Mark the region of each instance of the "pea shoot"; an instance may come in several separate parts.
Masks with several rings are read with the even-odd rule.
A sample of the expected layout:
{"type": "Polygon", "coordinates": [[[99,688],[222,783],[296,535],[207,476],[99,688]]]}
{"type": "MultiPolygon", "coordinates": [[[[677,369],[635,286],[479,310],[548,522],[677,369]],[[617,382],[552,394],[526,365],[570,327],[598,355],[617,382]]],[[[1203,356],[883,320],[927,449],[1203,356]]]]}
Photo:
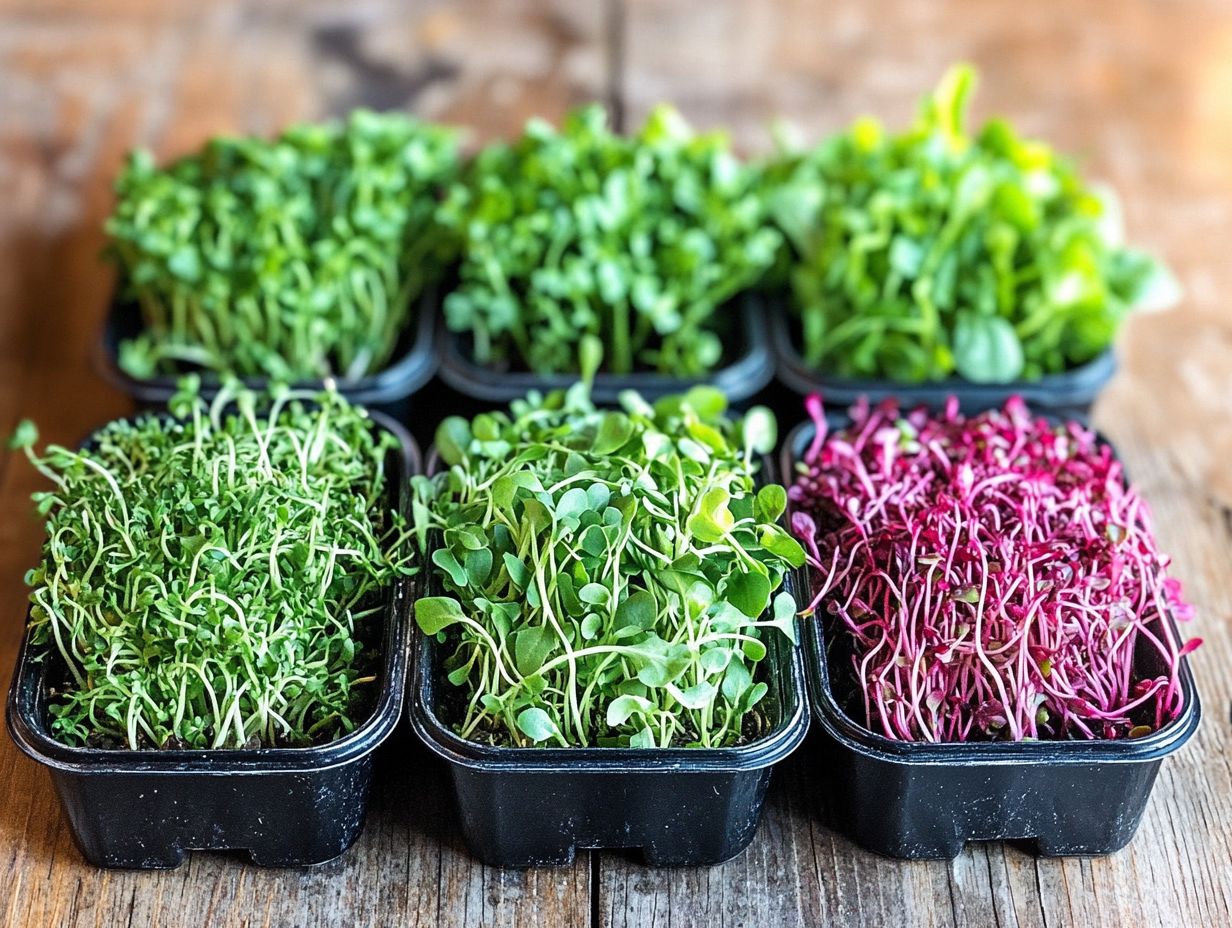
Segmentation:
{"type": "Polygon", "coordinates": [[[55,486],[33,496],[48,528],[41,564],[26,575],[31,591],[30,633],[33,646],[64,660],[64,679],[50,678],[51,733],[67,744],[131,749],[302,746],[335,740],[361,723],[373,700],[385,589],[412,568],[407,526],[391,504],[387,456],[400,451],[397,440],[331,389],[318,394],[285,390],[266,396],[226,386],[208,408],[191,377],[172,403],[173,414],[118,421],[101,428],[81,451],[53,445],[36,455],[37,429],[23,421],[12,441],[55,486]]]}

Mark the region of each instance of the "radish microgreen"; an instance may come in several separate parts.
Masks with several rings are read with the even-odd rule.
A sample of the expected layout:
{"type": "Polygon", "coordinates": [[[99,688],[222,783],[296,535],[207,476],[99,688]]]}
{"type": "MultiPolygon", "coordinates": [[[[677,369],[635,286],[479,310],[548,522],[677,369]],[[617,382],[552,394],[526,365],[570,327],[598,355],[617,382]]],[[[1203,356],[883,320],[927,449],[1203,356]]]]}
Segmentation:
{"type": "Polygon", "coordinates": [[[792,525],[820,582],[812,608],[824,604],[824,619],[851,644],[856,698],[868,728],[891,738],[913,741],[1080,739],[1137,737],[1162,728],[1182,711],[1179,659],[1200,643],[1196,638],[1181,645],[1166,618],[1188,619],[1192,614],[1157,547],[1146,508],[1108,446],[1079,423],[1054,424],[1030,414],[1021,400],[968,419],[958,414],[955,400],[937,417],[920,408],[903,414],[893,402],[853,408],[851,426],[829,435],[819,398],[808,401],[817,430],[789,493],[794,507],[792,525]]]}

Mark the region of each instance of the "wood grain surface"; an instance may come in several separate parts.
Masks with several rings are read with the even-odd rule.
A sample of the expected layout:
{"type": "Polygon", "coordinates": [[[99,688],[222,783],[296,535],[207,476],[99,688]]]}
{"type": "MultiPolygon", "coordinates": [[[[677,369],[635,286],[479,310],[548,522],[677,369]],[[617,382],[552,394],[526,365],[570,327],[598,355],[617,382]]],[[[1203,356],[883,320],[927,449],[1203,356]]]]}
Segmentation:
{"type": "MultiPolygon", "coordinates": [[[[1207,641],[1192,661],[1204,702],[1205,724],[1189,747],[1164,765],[1138,836],[1126,851],[1101,859],[1038,860],[1001,843],[971,846],[954,862],[902,863],[857,850],[819,816],[807,749],[778,770],[759,835],[745,855],[717,868],[653,871],[619,853],[583,853],[570,868],[522,872],[487,869],[468,856],[459,839],[444,772],[405,732],[384,750],[376,802],[360,844],[340,861],[310,871],[264,872],[231,855],[197,854],[178,872],[130,873],[94,871],[77,855],[47,776],[0,737],[0,914],[9,925],[662,925],[1215,926],[1232,924],[1232,767],[1228,762],[1232,690],[1232,380],[1232,6],[1215,0],[842,0],[470,0],[466,2],[189,2],[185,0],[0,0],[0,433],[31,415],[49,440],[72,441],[128,407],[95,375],[93,354],[113,278],[98,257],[111,180],[127,148],[141,144],[168,158],[221,131],[272,132],[291,120],[342,113],[356,105],[404,109],[467,126],[474,141],[512,133],[532,113],[557,118],[571,104],[598,98],[628,125],[661,99],[673,100],[700,125],[727,124],[746,151],[767,148],[769,120],[784,116],[808,139],[869,111],[900,124],[951,60],[970,59],[984,73],[976,114],[1003,113],[1077,155],[1089,172],[1120,191],[1131,237],[1169,260],[1187,291],[1177,310],[1133,319],[1120,343],[1121,371],[1096,409],[1096,424],[1117,443],[1155,512],[1159,535],[1200,614],[1195,632],[1207,641]]],[[[23,572],[36,558],[42,532],[27,499],[39,483],[25,463],[0,449],[0,685],[7,686],[24,614],[23,572]]]]}

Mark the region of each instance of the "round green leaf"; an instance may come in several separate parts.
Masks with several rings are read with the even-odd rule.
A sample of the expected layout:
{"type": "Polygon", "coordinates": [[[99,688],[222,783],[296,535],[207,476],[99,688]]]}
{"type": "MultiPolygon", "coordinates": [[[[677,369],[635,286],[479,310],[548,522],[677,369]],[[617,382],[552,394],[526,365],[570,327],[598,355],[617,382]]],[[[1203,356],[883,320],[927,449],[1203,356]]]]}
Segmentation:
{"type": "Polygon", "coordinates": [[[519,729],[537,744],[559,735],[559,728],[543,708],[531,707],[523,710],[518,714],[516,722],[519,729]]]}
{"type": "Polygon", "coordinates": [[[975,383],[1007,383],[1021,376],[1024,364],[1024,355],[1022,345],[1013,327],[1007,320],[997,316],[978,315],[968,312],[960,315],[955,327],[953,350],[956,369],[961,376],[975,383]]]}
{"type": "Polygon", "coordinates": [[[650,712],[654,704],[648,699],[635,695],[626,694],[619,696],[609,703],[606,715],[606,721],[608,726],[615,728],[622,726],[635,714],[650,712]]]}
{"type": "Polygon", "coordinates": [[[434,635],[460,620],[464,617],[459,601],[450,597],[427,597],[416,600],[415,607],[416,622],[425,634],[434,635]]]}
{"type": "Polygon", "coordinates": [[[438,427],[435,434],[435,445],[438,453],[443,461],[450,467],[461,463],[471,440],[471,433],[470,426],[466,419],[454,415],[443,420],[438,427]]]}

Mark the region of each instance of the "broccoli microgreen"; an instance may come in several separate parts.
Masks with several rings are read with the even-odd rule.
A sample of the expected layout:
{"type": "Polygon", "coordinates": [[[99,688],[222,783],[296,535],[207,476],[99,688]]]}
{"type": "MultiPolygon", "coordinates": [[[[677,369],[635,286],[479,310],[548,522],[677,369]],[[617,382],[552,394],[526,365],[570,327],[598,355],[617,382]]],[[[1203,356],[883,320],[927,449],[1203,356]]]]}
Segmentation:
{"type": "Polygon", "coordinates": [[[497,744],[581,746],[724,746],[764,733],[767,716],[757,711],[769,688],[757,668],[767,653],[763,629],[795,639],[795,599],[780,588],[786,572],[803,563],[802,547],[778,523],[787,499],[783,487],[757,484],[758,451],[773,443],[773,419],[766,410],[753,410],[740,422],[726,417],[724,395],[704,386],[648,404],[634,393],[624,395],[620,409],[602,411],[592,404],[585,381],[566,392],[529,396],[504,411],[442,422],[435,443],[443,465],[438,475],[413,479],[415,525],[442,594],[417,601],[417,624],[445,646],[444,673],[462,695],[454,724],[463,737],[497,744]]]}
{"type": "Polygon", "coordinates": [[[1022,138],[1007,120],[991,119],[974,136],[967,131],[966,109],[976,76],[970,67],[954,67],[922,105],[915,124],[895,135],[868,117],[803,153],[787,153],[769,166],[772,212],[791,246],[790,280],[805,362],[841,377],[881,377],[910,382],[942,379],[956,374],[972,382],[1003,382],[1061,372],[1088,361],[1106,349],[1129,310],[1177,288],[1164,268],[1145,254],[1122,246],[1119,213],[1110,195],[1084,183],[1072,165],[1042,142],[1022,138]]]}

